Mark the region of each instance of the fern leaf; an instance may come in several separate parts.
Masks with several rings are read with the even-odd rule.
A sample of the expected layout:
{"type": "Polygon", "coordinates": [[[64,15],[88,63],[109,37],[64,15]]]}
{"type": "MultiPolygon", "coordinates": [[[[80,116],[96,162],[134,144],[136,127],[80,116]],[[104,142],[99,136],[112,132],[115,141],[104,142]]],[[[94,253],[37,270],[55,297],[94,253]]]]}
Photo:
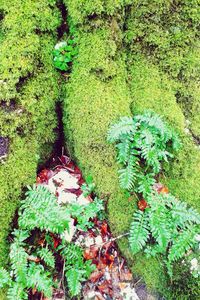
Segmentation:
{"type": "Polygon", "coordinates": [[[76,296],[80,294],[81,290],[82,273],[81,271],[74,268],[72,268],[66,272],[66,277],[68,285],[69,290],[71,295],[74,296],[76,296]]]}
{"type": "Polygon", "coordinates": [[[55,233],[62,233],[69,228],[69,217],[67,209],[60,207],[56,201],[56,197],[48,191],[49,190],[42,186],[33,186],[33,188],[29,188],[29,191],[25,194],[27,195],[26,199],[22,201],[22,204],[19,212],[20,216],[18,221],[19,225],[22,229],[27,229],[32,230],[37,228],[55,233]]]}
{"type": "Polygon", "coordinates": [[[27,287],[32,288],[34,288],[35,287],[38,291],[43,292],[45,296],[50,298],[52,295],[52,291],[53,281],[49,273],[45,271],[43,266],[39,264],[35,264],[33,261],[29,266],[27,276],[27,287]]]}
{"type": "Polygon", "coordinates": [[[42,248],[38,250],[37,253],[45,263],[48,266],[52,268],[55,268],[55,259],[51,251],[47,248],[42,248]]]}
{"type": "Polygon", "coordinates": [[[121,163],[126,164],[130,158],[131,153],[132,155],[131,149],[132,151],[132,143],[128,138],[124,140],[116,145],[117,150],[118,148],[118,153],[117,158],[119,163],[121,163]]]}
{"type": "Polygon", "coordinates": [[[172,214],[173,218],[177,220],[182,227],[190,225],[193,223],[196,224],[200,224],[200,216],[198,212],[194,209],[192,208],[188,208],[186,203],[176,200],[175,200],[172,207],[172,214]]]}
{"type": "Polygon", "coordinates": [[[186,231],[186,229],[182,232],[179,233],[179,235],[177,235],[176,239],[174,239],[172,247],[170,248],[168,258],[169,262],[172,262],[177,260],[183,257],[184,254],[197,243],[195,239],[195,237],[197,233],[197,227],[195,226],[190,226],[186,231]]]}
{"type": "Polygon", "coordinates": [[[133,217],[133,221],[130,228],[129,242],[132,253],[135,254],[141,250],[146,244],[149,236],[148,216],[148,213],[146,212],[139,211],[135,212],[133,217]]]}
{"type": "Polygon", "coordinates": [[[25,292],[22,286],[19,282],[14,282],[10,288],[8,289],[7,298],[9,300],[28,300],[28,296],[27,292],[25,292]]]}
{"type": "Polygon", "coordinates": [[[135,124],[132,118],[130,117],[122,117],[119,122],[111,126],[108,132],[108,141],[112,143],[113,142],[120,140],[121,136],[124,135],[131,134],[133,135],[135,133],[136,129],[135,124]]]}
{"type": "Polygon", "coordinates": [[[143,197],[146,198],[152,193],[152,188],[156,181],[155,180],[153,176],[153,174],[148,174],[146,175],[141,175],[139,181],[138,180],[138,185],[137,192],[142,193],[143,197]]]}
{"type": "Polygon", "coordinates": [[[155,239],[162,250],[164,253],[166,249],[171,237],[171,231],[169,225],[169,221],[167,217],[168,216],[168,212],[166,208],[162,206],[158,206],[151,209],[151,211],[149,214],[149,224],[151,231],[152,235],[155,239]]]}

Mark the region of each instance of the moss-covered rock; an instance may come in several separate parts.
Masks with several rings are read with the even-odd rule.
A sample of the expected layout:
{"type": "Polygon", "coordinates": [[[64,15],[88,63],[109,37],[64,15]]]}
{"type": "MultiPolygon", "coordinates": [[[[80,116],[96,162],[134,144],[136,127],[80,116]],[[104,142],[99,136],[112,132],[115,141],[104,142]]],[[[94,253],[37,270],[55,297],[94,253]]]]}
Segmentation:
{"type": "MultiPolygon", "coordinates": [[[[114,122],[121,116],[142,112],[146,109],[151,109],[160,114],[180,133],[183,141],[183,147],[173,163],[169,166],[165,166],[165,172],[161,178],[169,187],[172,193],[198,208],[200,195],[198,188],[200,154],[193,141],[185,132],[187,104],[185,111],[183,95],[179,102],[178,97],[183,89],[183,81],[179,77],[184,65],[193,49],[193,44],[186,49],[188,39],[192,41],[197,34],[196,27],[198,17],[195,10],[188,1],[180,1],[174,9],[174,16],[172,12],[172,1],[155,1],[134,1],[131,6],[122,6],[131,2],[121,2],[122,11],[117,7],[110,16],[106,5],[102,6],[102,1],[95,1],[93,7],[90,2],[66,1],[72,21],[79,24],[79,54],[73,68],[70,80],[66,85],[66,96],[64,107],[64,118],[66,138],[71,146],[71,150],[83,171],[85,175],[92,174],[99,194],[109,199],[108,204],[109,221],[114,234],[118,235],[129,230],[136,199],[128,199],[119,187],[114,148],[107,143],[106,138],[109,125],[114,122]],[[180,18],[180,24],[187,23],[188,15],[195,24],[189,33],[189,26],[184,30],[185,37],[172,28],[180,18]],[[123,53],[121,39],[124,27],[127,55],[126,59],[123,53]],[[168,20],[171,25],[171,31],[167,33],[168,20]],[[126,11],[124,25],[122,16],[126,11]],[[126,66],[128,70],[127,76],[126,66]]],[[[167,281],[165,268],[161,259],[146,259],[143,253],[134,257],[130,254],[127,238],[118,241],[120,248],[132,267],[133,272],[143,277],[149,288],[156,289],[170,300],[171,294],[167,281]]],[[[198,106],[197,89],[193,93],[192,107],[198,106]]],[[[188,77],[192,76],[191,71],[187,66],[188,77]]],[[[194,62],[195,73],[197,70],[194,62]]]]}
{"type": "Polygon", "coordinates": [[[35,179],[38,161],[42,159],[47,155],[46,151],[47,145],[49,154],[56,136],[55,131],[57,124],[55,109],[56,102],[59,97],[58,80],[58,76],[52,64],[52,52],[56,39],[57,26],[60,24],[60,16],[55,1],[42,0],[33,2],[34,1],[13,0],[12,5],[7,1],[1,1],[0,9],[3,19],[1,23],[2,37],[0,56],[0,136],[9,139],[9,150],[5,160],[0,162],[0,218],[1,222],[0,235],[0,265],[6,263],[8,257],[6,252],[7,246],[6,238],[8,234],[10,223],[12,219],[19,201],[22,189],[26,185],[32,183],[35,179]]]}
{"type": "Polygon", "coordinates": [[[130,211],[131,204],[120,189],[118,184],[117,165],[115,161],[115,154],[112,146],[106,142],[107,132],[110,124],[115,121],[122,115],[130,115],[130,108],[129,110],[130,99],[126,87],[126,74],[124,61],[117,51],[117,46],[112,36],[112,32],[108,25],[97,29],[90,33],[82,31],[80,35],[79,46],[79,54],[69,81],[66,85],[66,97],[64,109],[64,118],[66,138],[69,144],[73,146],[73,154],[77,159],[84,173],[92,175],[97,186],[98,192],[109,198],[109,207],[111,212],[110,224],[116,224],[112,227],[116,233],[122,230],[126,230],[130,220],[125,219],[126,212],[130,211]],[[123,207],[123,213],[118,207],[123,207]]]}

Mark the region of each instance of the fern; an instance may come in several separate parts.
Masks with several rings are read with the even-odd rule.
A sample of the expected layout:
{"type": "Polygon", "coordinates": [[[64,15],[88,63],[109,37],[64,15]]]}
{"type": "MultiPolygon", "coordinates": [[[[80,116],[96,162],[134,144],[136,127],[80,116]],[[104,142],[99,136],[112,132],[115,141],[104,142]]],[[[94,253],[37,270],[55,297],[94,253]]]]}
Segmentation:
{"type": "Polygon", "coordinates": [[[19,211],[19,218],[18,222],[20,227],[24,229],[32,230],[37,228],[55,233],[62,233],[69,228],[69,216],[68,211],[64,208],[59,206],[56,201],[56,197],[52,194],[43,186],[33,186],[33,188],[29,187],[29,191],[26,194],[26,199],[22,201],[22,204],[19,211]]]}
{"type": "Polygon", "coordinates": [[[171,232],[169,226],[171,220],[168,218],[168,214],[167,209],[161,206],[155,209],[151,209],[151,210],[149,214],[149,224],[151,232],[152,235],[158,244],[160,248],[160,250],[162,249],[164,254],[166,250],[171,238],[171,232]]]}
{"type": "Polygon", "coordinates": [[[140,176],[140,178],[138,180],[138,188],[136,190],[137,192],[142,194],[145,199],[150,193],[151,195],[152,189],[152,187],[155,183],[156,182],[153,176],[153,174],[148,174],[145,176],[140,176]]]}
{"type": "Polygon", "coordinates": [[[21,284],[17,282],[13,282],[13,283],[9,289],[8,290],[7,296],[8,300],[28,300],[28,294],[24,289],[21,284]]]}
{"type": "Polygon", "coordinates": [[[138,211],[134,213],[133,222],[131,223],[129,239],[130,247],[133,254],[135,254],[138,252],[146,245],[149,235],[148,216],[147,218],[148,214],[147,211],[145,212],[138,211]]]}
{"type": "Polygon", "coordinates": [[[83,253],[82,249],[78,246],[73,244],[66,244],[68,245],[63,244],[63,245],[58,248],[61,249],[61,253],[64,258],[65,258],[65,262],[66,278],[69,290],[71,295],[75,296],[79,294],[81,289],[81,282],[85,281],[90,275],[91,273],[95,268],[95,267],[91,262],[90,260],[84,262],[83,253]]]}
{"type": "Polygon", "coordinates": [[[191,248],[193,248],[196,242],[195,239],[195,237],[198,231],[196,226],[191,226],[187,228],[189,229],[183,231],[179,233],[173,241],[173,245],[171,247],[169,251],[168,260],[170,263],[175,261],[183,257],[186,252],[191,248]]]}
{"type": "Polygon", "coordinates": [[[8,286],[9,287],[7,296],[9,300],[23,300],[28,299],[28,290],[35,287],[38,292],[42,292],[47,298],[51,298],[52,294],[52,287],[54,286],[53,275],[55,267],[55,258],[61,255],[65,263],[65,272],[70,292],[72,296],[78,295],[81,287],[81,283],[88,278],[95,267],[90,261],[84,261],[83,252],[81,248],[73,244],[66,244],[63,240],[61,246],[55,248],[51,241],[50,235],[53,233],[62,233],[68,228],[69,218],[72,214],[77,220],[77,226],[85,230],[92,226],[91,220],[99,214],[103,209],[103,200],[97,198],[86,206],[82,206],[74,204],[64,208],[58,205],[56,197],[49,192],[44,186],[33,186],[33,188],[30,187],[26,195],[26,199],[22,201],[22,204],[19,210],[19,229],[13,230],[13,236],[14,240],[10,247],[10,263],[12,271],[10,275],[5,269],[0,269],[0,287],[8,286]],[[35,253],[40,260],[40,263],[32,262],[29,254],[31,249],[30,244],[35,231],[45,233],[45,238],[46,248],[36,248],[35,253]]]}
{"type": "Polygon", "coordinates": [[[120,140],[123,135],[132,134],[134,134],[136,130],[137,127],[136,127],[134,122],[132,118],[130,117],[121,117],[119,122],[118,123],[111,126],[109,131],[108,134],[108,141],[110,142],[114,142],[120,140]]]}
{"type": "Polygon", "coordinates": [[[148,175],[153,174],[153,177],[160,172],[162,167],[162,161],[168,161],[168,158],[173,157],[172,150],[178,150],[180,147],[180,142],[178,137],[174,131],[164,122],[160,116],[152,112],[148,111],[142,115],[138,115],[132,118],[123,116],[117,124],[112,125],[108,133],[108,141],[112,143],[116,142],[117,154],[117,159],[119,163],[123,165],[123,168],[119,170],[119,176],[120,186],[124,189],[139,191],[145,197],[151,192],[154,181],[150,181],[148,175]],[[146,177],[146,184],[140,184],[142,176],[144,183],[146,177]],[[138,177],[140,181],[137,180],[138,177]]]}
{"type": "Polygon", "coordinates": [[[147,197],[149,206],[144,212],[140,211],[136,211],[130,229],[129,243],[133,254],[135,254],[143,249],[147,256],[155,256],[158,254],[164,255],[169,276],[172,276],[172,263],[181,258],[186,254],[188,250],[194,248],[197,243],[195,236],[197,235],[200,215],[192,208],[188,208],[186,204],[181,202],[170,194],[159,194],[156,191],[147,197]],[[153,240],[153,243],[149,242],[153,240]]]}
{"type": "Polygon", "coordinates": [[[72,268],[66,272],[66,277],[69,289],[72,296],[78,296],[76,295],[80,294],[81,288],[82,276],[82,272],[79,272],[81,271],[74,268],[72,268]]]}
{"type": "Polygon", "coordinates": [[[26,276],[28,263],[27,262],[28,255],[24,249],[25,244],[24,241],[28,236],[28,231],[19,230],[15,230],[14,233],[15,237],[13,242],[10,247],[10,253],[11,267],[13,271],[15,278],[16,281],[21,282],[22,286],[26,286],[26,276]]]}
{"type": "Polygon", "coordinates": [[[53,281],[50,273],[46,271],[45,270],[43,266],[39,264],[35,264],[33,261],[29,266],[27,276],[27,286],[30,288],[34,288],[34,287],[39,291],[43,292],[47,298],[52,296],[52,291],[53,281]]]}
{"type": "Polygon", "coordinates": [[[90,221],[99,214],[103,209],[104,208],[102,200],[96,197],[93,202],[92,202],[87,205],[73,204],[68,207],[68,211],[72,217],[77,219],[77,223],[78,223],[76,227],[81,230],[86,231],[93,226],[93,223],[90,221]]]}
{"type": "Polygon", "coordinates": [[[55,268],[55,259],[51,251],[47,248],[42,248],[38,250],[37,253],[45,263],[48,267],[55,268]]]}

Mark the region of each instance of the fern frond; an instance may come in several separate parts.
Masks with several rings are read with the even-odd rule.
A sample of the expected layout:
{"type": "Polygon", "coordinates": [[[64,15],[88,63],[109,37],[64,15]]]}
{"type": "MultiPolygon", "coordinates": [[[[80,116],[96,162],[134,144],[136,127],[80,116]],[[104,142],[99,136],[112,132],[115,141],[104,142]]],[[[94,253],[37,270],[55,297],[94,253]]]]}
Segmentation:
{"type": "Polygon", "coordinates": [[[198,212],[194,209],[192,208],[188,208],[186,203],[179,201],[176,198],[173,203],[172,210],[172,214],[173,218],[177,220],[182,227],[184,227],[193,224],[200,224],[200,216],[198,212]]]}
{"type": "Polygon", "coordinates": [[[117,158],[119,163],[121,163],[126,164],[130,158],[130,155],[132,155],[132,151],[131,153],[132,147],[132,143],[128,138],[124,140],[116,145],[116,147],[118,150],[117,158]]]}
{"type": "Polygon", "coordinates": [[[123,189],[131,190],[134,186],[134,185],[136,178],[136,171],[134,167],[130,165],[127,166],[127,167],[118,171],[119,175],[119,179],[120,185],[123,189]]]}
{"type": "Polygon", "coordinates": [[[180,232],[174,240],[172,245],[169,251],[168,259],[170,263],[177,260],[182,257],[183,257],[184,254],[197,243],[195,239],[195,237],[198,232],[197,227],[195,226],[190,226],[187,230],[185,229],[184,231],[180,232]]]}
{"type": "Polygon", "coordinates": [[[15,230],[15,235],[14,242],[11,244],[10,249],[10,253],[11,267],[15,276],[15,279],[19,282],[21,282],[22,286],[26,286],[26,282],[27,266],[28,263],[27,262],[28,255],[25,250],[24,248],[24,244],[25,245],[23,241],[27,238],[28,233],[26,231],[20,230],[15,230]]]}
{"type": "Polygon", "coordinates": [[[129,239],[129,242],[132,253],[135,254],[141,250],[146,244],[149,236],[148,214],[145,210],[145,212],[140,211],[136,211],[134,214],[133,218],[133,222],[131,223],[129,239]]]}
{"type": "Polygon", "coordinates": [[[136,129],[135,124],[132,118],[130,117],[121,117],[119,122],[111,126],[108,132],[108,141],[112,143],[113,142],[120,140],[121,136],[124,135],[131,134],[133,135],[135,133],[136,129]]]}
{"type": "Polygon", "coordinates": [[[81,290],[82,274],[82,272],[81,271],[74,268],[72,268],[66,272],[66,277],[68,285],[68,287],[72,296],[76,296],[80,294],[81,290]]]}
{"type": "Polygon", "coordinates": [[[20,216],[18,221],[19,225],[22,229],[27,229],[32,230],[38,228],[41,230],[46,230],[55,233],[62,233],[69,228],[69,215],[67,209],[59,206],[54,195],[49,192],[48,189],[43,186],[39,185],[40,186],[33,186],[33,188],[29,188],[29,191],[25,194],[27,195],[26,199],[22,201],[22,205],[21,205],[19,213],[20,216]]]}
{"type": "Polygon", "coordinates": [[[63,256],[66,261],[66,270],[70,269],[72,267],[70,266],[75,266],[78,268],[83,266],[83,253],[82,249],[78,246],[74,244],[66,244],[68,245],[63,245],[60,247],[61,251],[61,255],[63,256]]]}
{"type": "Polygon", "coordinates": [[[166,208],[162,206],[157,206],[159,207],[155,207],[151,208],[149,215],[149,224],[152,236],[153,236],[160,247],[160,251],[162,249],[163,254],[164,253],[171,238],[170,221],[167,217],[168,216],[168,212],[166,208]]]}
{"type": "Polygon", "coordinates": [[[143,197],[146,198],[147,198],[149,194],[150,195],[152,191],[152,187],[155,183],[156,182],[153,176],[153,174],[147,174],[146,176],[142,176],[142,175],[139,177],[138,184],[137,192],[142,193],[143,197]]]}
{"type": "Polygon", "coordinates": [[[28,300],[28,295],[26,291],[25,292],[22,286],[19,282],[13,282],[12,286],[8,289],[7,298],[9,300],[28,300]]]}
{"type": "Polygon", "coordinates": [[[52,251],[51,251],[47,248],[42,248],[38,250],[37,253],[39,257],[43,260],[48,267],[55,268],[55,259],[52,253],[52,251]]]}
{"type": "Polygon", "coordinates": [[[38,291],[43,292],[45,296],[51,298],[52,296],[53,279],[50,277],[50,273],[49,273],[46,271],[45,271],[43,266],[39,264],[35,264],[33,261],[29,266],[27,276],[27,287],[32,288],[34,288],[35,287],[38,291]]]}

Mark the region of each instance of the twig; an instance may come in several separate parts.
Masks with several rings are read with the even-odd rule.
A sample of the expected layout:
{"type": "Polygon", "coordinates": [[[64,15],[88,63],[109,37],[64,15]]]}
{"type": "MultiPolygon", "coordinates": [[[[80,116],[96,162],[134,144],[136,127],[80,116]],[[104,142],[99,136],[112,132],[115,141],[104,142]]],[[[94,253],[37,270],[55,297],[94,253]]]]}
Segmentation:
{"type": "MultiPolygon", "coordinates": [[[[114,238],[112,238],[108,241],[101,244],[96,244],[97,247],[98,245],[99,249],[99,255],[98,256],[100,260],[100,257],[103,246],[109,243],[111,243],[117,240],[118,239],[119,239],[130,234],[129,232],[127,233],[125,233],[118,236],[114,238]]],[[[95,246],[95,244],[93,245],[95,246]]]]}
{"type": "Polygon", "coordinates": [[[63,267],[62,278],[61,279],[61,283],[63,288],[64,296],[64,300],[66,298],[65,295],[65,285],[64,280],[65,266],[65,258],[64,260],[63,267]]]}
{"type": "Polygon", "coordinates": [[[110,240],[99,245],[96,245],[101,247],[108,243],[109,243],[113,242],[119,239],[129,235],[131,233],[128,232],[123,234],[122,234],[114,238],[111,238],[110,240]]]}

